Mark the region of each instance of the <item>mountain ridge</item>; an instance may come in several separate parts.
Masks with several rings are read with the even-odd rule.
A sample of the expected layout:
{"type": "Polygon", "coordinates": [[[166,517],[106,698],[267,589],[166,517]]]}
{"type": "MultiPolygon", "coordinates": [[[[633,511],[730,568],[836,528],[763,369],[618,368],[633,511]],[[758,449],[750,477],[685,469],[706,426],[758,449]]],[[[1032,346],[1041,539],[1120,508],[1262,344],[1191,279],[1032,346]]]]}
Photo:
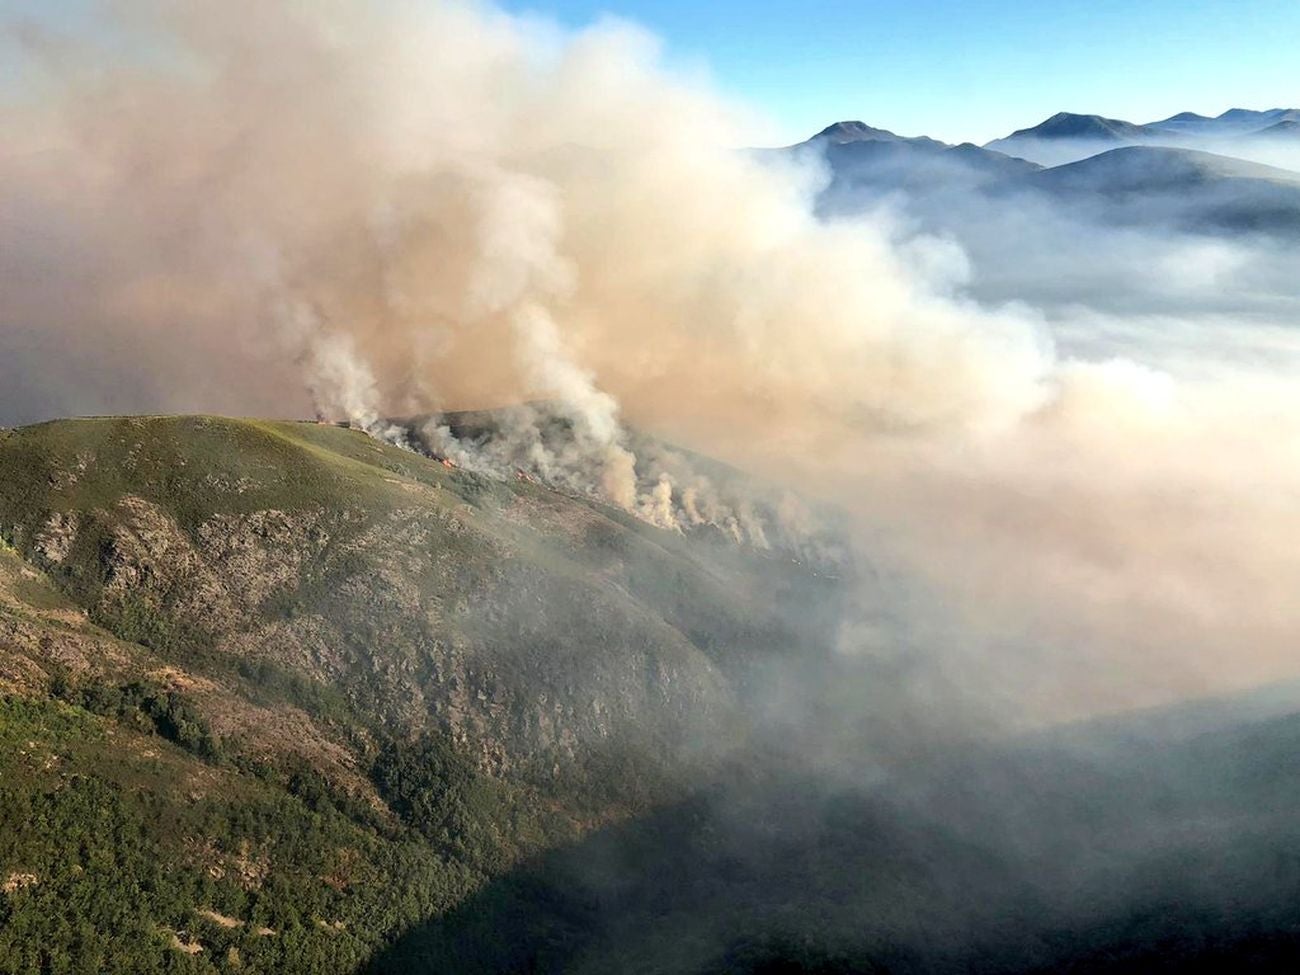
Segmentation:
{"type": "Polygon", "coordinates": [[[349,971],[406,926],[446,908],[519,859],[670,799],[748,733],[739,704],[751,672],[828,636],[791,623],[834,595],[840,584],[793,561],[713,538],[692,541],[605,505],[556,492],[532,480],[491,478],[379,442],[359,431],[319,423],[160,416],[57,421],[0,432],[0,738],[21,742],[0,761],[0,869],[36,881],[0,903],[0,970],[24,969],[44,956],[66,958],[72,970],[203,971],[232,957],[259,971],[349,971]],[[48,844],[38,823],[57,820],[71,837],[81,836],[91,795],[109,828],[81,847],[130,865],[156,892],[131,902],[113,875],[80,860],[79,845],[48,844]],[[78,934],[54,904],[88,897],[102,906],[81,916],[94,935],[78,934]],[[86,793],[59,791],[65,781],[83,782],[86,793]]]}
{"type": "Polygon", "coordinates": [[[1147,144],[1177,148],[1199,148],[1231,155],[1233,149],[1246,154],[1252,153],[1252,142],[1266,129],[1279,123],[1300,117],[1300,109],[1273,109],[1262,111],[1231,109],[1213,118],[1191,112],[1182,112],[1158,121],[1142,124],[1099,116],[1061,112],[1032,127],[1021,129],[986,143],[985,147],[1050,165],[1073,161],[1114,146],[1147,144]]]}
{"type": "MultiPolygon", "coordinates": [[[[819,197],[819,212],[830,215],[860,212],[901,192],[908,203],[926,213],[933,206],[937,220],[965,210],[972,201],[1022,199],[1032,195],[1073,211],[1086,207],[1091,219],[1126,225],[1149,223],[1195,232],[1218,233],[1256,232],[1288,238],[1300,236],[1300,172],[1184,145],[1165,145],[1145,138],[1132,145],[1117,136],[1103,142],[1093,142],[1084,154],[1068,148],[1055,165],[1044,165],[1016,155],[1017,145],[1002,139],[983,147],[966,144],[954,147],[932,140],[864,137],[840,141],[813,138],[783,151],[787,153],[814,153],[826,164],[832,180],[819,197]],[[1151,205],[1133,213],[1113,204],[1116,197],[1149,194],[1151,205]]],[[[1295,122],[1278,122],[1287,128],[1267,141],[1289,142],[1295,122]]],[[[1077,145],[1067,134],[1058,140],[1069,148],[1077,145]]],[[[862,126],[866,133],[884,132],[862,126]]]]}
{"type": "Polygon", "coordinates": [[[1034,126],[1015,131],[1004,140],[994,140],[998,142],[1026,137],[1053,139],[1088,138],[1116,141],[1146,138],[1158,135],[1157,131],[1149,127],[1121,120],[1107,118],[1097,115],[1088,115],[1065,112],[1059,112],[1034,126]]]}

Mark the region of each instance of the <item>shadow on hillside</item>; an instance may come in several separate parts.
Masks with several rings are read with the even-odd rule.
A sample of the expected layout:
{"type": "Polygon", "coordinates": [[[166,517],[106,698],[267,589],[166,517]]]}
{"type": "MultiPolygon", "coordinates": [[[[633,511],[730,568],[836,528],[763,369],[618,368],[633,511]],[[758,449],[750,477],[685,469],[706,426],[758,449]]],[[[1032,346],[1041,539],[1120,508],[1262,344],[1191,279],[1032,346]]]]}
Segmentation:
{"type": "Polygon", "coordinates": [[[875,914],[870,950],[885,972],[908,960],[923,924],[950,929],[986,913],[968,902],[969,888],[952,880],[1005,892],[1015,883],[980,851],[901,822],[893,812],[867,800],[829,797],[807,783],[787,783],[795,793],[776,796],[712,792],[630,823],[603,830],[574,847],[556,851],[496,881],[456,911],[408,935],[370,966],[370,972],[536,973],[578,971],[858,971],[848,961],[863,954],[850,915],[871,904],[875,914]],[[769,967],[779,957],[787,968],[769,967]]]}
{"type": "Polygon", "coordinates": [[[797,774],[762,775],[736,770],[690,800],[593,835],[502,876],[454,912],[408,933],[367,967],[367,973],[550,973],[1007,972],[1191,972],[1300,971],[1300,776],[1292,769],[1300,718],[1288,717],[1168,742],[1081,752],[1058,744],[952,757],[875,789],[849,789],[797,774]]]}

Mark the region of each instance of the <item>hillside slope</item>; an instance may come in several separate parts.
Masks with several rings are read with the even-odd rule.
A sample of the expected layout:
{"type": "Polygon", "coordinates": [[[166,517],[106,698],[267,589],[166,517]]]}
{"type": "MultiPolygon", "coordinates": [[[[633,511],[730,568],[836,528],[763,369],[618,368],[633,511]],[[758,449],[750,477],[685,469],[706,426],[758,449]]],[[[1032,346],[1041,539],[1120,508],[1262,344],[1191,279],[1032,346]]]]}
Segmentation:
{"type": "Polygon", "coordinates": [[[1195,150],[1134,146],[1109,150],[1084,160],[1039,171],[1026,184],[1026,188],[1049,194],[1061,202],[1087,211],[1117,225],[1169,226],[1187,231],[1234,234],[1264,233],[1289,241],[1300,237],[1300,173],[1195,150]]]}
{"type": "Polygon", "coordinates": [[[813,609],[837,599],[836,580],[789,559],[716,539],[689,539],[526,479],[498,480],[462,471],[335,426],[180,417],[62,421],[0,433],[0,736],[4,736],[0,854],[0,971],[350,971],[409,925],[435,917],[521,858],[672,799],[748,734],[743,703],[753,673],[785,655],[830,643],[813,609]],[[86,904],[74,916],[54,904],[86,904]]]}
{"type": "Polygon", "coordinates": [[[1124,721],[991,748],[957,749],[874,784],[838,782],[790,768],[769,776],[733,767],[690,800],[599,833],[500,879],[438,922],[414,932],[372,966],[373,973],[421,971],[492,975],[503,972],[739,975],[776,972],[1009,973],[1294,972],[1300,960],[1300,825],[1292,812],[1300,791],[1292,766],[1300,731],[1300,715],[1256,720],[1238,703],[1233,725],[1156,740],[1134,735],[1124,721]]]}
{"type": "MultiPolygon", "coordinates": [[[[0,435],[0,972],[630,972],[661,973],[1227,970],[1293,971],[1300,958],[1300,868],[1293,757],[1300,734],[1298,686],[980,743],[942,736],[936,714],[914,714],[894,665],[832,650],[846,583],[819,567],[708,535],[682,536],[524,478],[484,478],[335,426],[179,417],[62,421],[0,435]]],[[[466,436],[482,421],[457,420],[466,436]]]]}

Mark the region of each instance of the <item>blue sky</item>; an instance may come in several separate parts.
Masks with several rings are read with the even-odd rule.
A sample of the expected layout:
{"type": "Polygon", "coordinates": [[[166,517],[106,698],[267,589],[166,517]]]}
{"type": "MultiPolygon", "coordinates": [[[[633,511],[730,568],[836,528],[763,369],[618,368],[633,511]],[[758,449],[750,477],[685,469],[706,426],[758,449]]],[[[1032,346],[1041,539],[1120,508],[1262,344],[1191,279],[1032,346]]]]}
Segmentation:
{"type": "Polygon", "coordinates": [[[1300,0],[912,0],[813,0],[803,3],[729,0],[508,0],[506,7],[549,15],[577,27],[609,12],[646,25],[664,40],[668,58],[696,70],[704,66],[720,88],[765,112],[785,140],[796,141],[837,119],[856,118],[909,135],[926,134],[949,141],[988,141],[1062,110],[1102,114],[1144,123],[1188,109],[1213,115],[1229,108],[1300,107],[1300,0]]]}
{"type": "MultiPolygon", "coordinates": [[[[1212,115],[1231,107],[1300,107],[1300,0],[858,0],[810,0],[800,3],[759,0],[500,0],[508,10],[533,12],[578,28],[609,13],[642,24],[663,39],[667,59],[687,71],[707,73],[722,91],[749,104],[770,120],[771,142],[795,142],[837,119],[858,119],[908,135],[926,134],[951,142],[983,142],[1037,122],[1058,111],[1090,112],[1144,123],[1188,109],[1212,115]]],[[[0,19],[20,15],[70,25],[86,24],[91,0],[0,0],[0,19]]],[[[0,95],[17,81],[0,36],[0,95]]]]}

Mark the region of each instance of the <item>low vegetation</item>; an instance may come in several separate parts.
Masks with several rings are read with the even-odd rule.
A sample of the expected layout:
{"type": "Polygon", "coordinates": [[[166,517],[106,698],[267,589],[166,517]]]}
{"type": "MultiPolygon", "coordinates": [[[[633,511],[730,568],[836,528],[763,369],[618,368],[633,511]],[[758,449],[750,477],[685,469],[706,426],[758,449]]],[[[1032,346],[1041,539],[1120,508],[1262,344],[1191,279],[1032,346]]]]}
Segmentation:
{"type": "Polygon", "coordinates": [[[830,582],[785,559],[720,544],[699,545],[528,481],[499,482],[455,470],[338,427],[187,417],[63,421],[6,433],[0,448],[0,972],[351,972],[380,962],[396,939],[450,910],[530,858],[671,800],[744,731],[738,701],[747,667],[787,649],[790,616],[833,598],[830,582]]]}

